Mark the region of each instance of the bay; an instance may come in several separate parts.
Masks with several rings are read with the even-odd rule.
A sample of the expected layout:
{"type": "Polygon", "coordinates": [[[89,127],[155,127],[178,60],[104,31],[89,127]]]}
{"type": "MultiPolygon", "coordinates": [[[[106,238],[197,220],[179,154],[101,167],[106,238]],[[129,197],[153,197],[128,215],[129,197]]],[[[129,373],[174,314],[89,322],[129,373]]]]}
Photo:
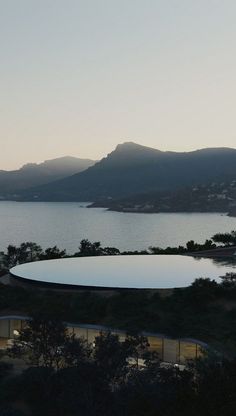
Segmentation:
{"type": "Polygon", "coordinates": [[[156,214],[124,213],[107,211],[102,208],[85,208],[89,203],[27,202],[14,202],[2,201],[0,205],[0,250],[4,251],[9,243],[17,245],[25,241],[32,241],[38,243],[44,248],[58,245],[61,249],[66,248],[69,253],[74,253],[77,249],[81,240],[86,238],[93,242],[100,241],[103,246],[112,246],[124,250],[139,250],[154,246],[162,247],[183,245],[192,238],[200,244],[217,232],[228,232],[236,228],[236,218],[229,217],[225,214],[213,213],[165,213],[156,214]]]}

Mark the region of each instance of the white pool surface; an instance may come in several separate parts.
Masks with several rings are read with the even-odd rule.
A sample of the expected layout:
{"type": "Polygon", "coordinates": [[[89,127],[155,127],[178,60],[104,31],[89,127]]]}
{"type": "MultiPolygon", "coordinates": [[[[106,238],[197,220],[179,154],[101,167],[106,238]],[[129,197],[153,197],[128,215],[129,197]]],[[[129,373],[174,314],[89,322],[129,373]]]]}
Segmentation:
{"type": "Polygon", "coordinates": [[[81,257],[42,261],[27,263],[13,267],[10,272],[13,276],[37,282],[70,285],[82,287],[108,288],[145,289],[153,289],[176,288],[189,286],[196,278],[209,278],[221,282],[220,277],[229,272],[235,271],[235,265],[223,265],[215,263],[210,259],[176,255],[129,255],[121,256],[81,257]]]}

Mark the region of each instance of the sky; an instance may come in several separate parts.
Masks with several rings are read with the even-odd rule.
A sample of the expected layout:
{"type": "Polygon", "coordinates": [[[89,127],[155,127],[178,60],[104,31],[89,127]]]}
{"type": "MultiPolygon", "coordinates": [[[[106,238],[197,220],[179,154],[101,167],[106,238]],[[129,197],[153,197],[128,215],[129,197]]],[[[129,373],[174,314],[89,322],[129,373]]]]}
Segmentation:
{"type": "Polygon", "coordinates": [[[131,141],[163,150],[187,151],[205,147],[236,147],[236,47],[236,0],[31,0],[0,0],[0,169],[15,169],[28,162],[37,162],[66,155],[99,159],[114,149],[119,142],[131,141]]]}

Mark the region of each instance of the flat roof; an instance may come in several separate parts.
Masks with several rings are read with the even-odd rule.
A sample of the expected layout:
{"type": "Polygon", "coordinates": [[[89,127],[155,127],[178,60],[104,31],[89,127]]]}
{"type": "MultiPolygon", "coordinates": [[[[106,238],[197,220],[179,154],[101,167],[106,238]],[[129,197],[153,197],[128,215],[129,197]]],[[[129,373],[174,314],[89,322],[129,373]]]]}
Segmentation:
{"type": "Polygon", "coordinates": [[[156,289],[177,288],[189,286],[196,278],[208,278],[217,280],[218,282],[222,280],[218,277],[235,270],[236,266],[232,264],[228,265],[219,264],[208,258],[196,258],[188,256],[174,255],[126,255],[122,256],[106,256],[66,258],[53,260],[40,261],[22,264],[14,267],[10,270],[11,274],[16,277],[40,283],[85,287],[119,289],[156,289]]]}

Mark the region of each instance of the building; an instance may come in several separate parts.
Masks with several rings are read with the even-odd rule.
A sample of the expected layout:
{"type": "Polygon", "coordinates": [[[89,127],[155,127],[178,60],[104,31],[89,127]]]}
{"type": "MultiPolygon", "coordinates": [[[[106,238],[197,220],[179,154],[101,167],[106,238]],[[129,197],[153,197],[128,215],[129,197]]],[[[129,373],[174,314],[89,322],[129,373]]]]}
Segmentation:
{"type": "MultiPolygon", "coordinates": [[[[201,356],[204,352],[208,348],[206,344],[194,339],[174,339],[161,334],[143,332],[142,335],[147,337],[150,351],[153,351],[157,352],[159,357],[162,362],[185,365],[187,360],[195,359],[201,356]]],[[[23,329],[27,324],[27,322],[30,318],[26,316],[16,315],[2,315],[0,318],[0,348],[3,349],[11,345],[11,341],[19,335],[19,331],[23,329]]],[[[118,335],[121,342],[125,340],[127,334],[123,331],[119,330],[97,325],[90,325],[71,323],[66,323],[69,333],[73,333],[77,337],[83,337],[89,344],[93,345],[96,337],[101,333],[105,333],[110,332],[118,335]]]]}

